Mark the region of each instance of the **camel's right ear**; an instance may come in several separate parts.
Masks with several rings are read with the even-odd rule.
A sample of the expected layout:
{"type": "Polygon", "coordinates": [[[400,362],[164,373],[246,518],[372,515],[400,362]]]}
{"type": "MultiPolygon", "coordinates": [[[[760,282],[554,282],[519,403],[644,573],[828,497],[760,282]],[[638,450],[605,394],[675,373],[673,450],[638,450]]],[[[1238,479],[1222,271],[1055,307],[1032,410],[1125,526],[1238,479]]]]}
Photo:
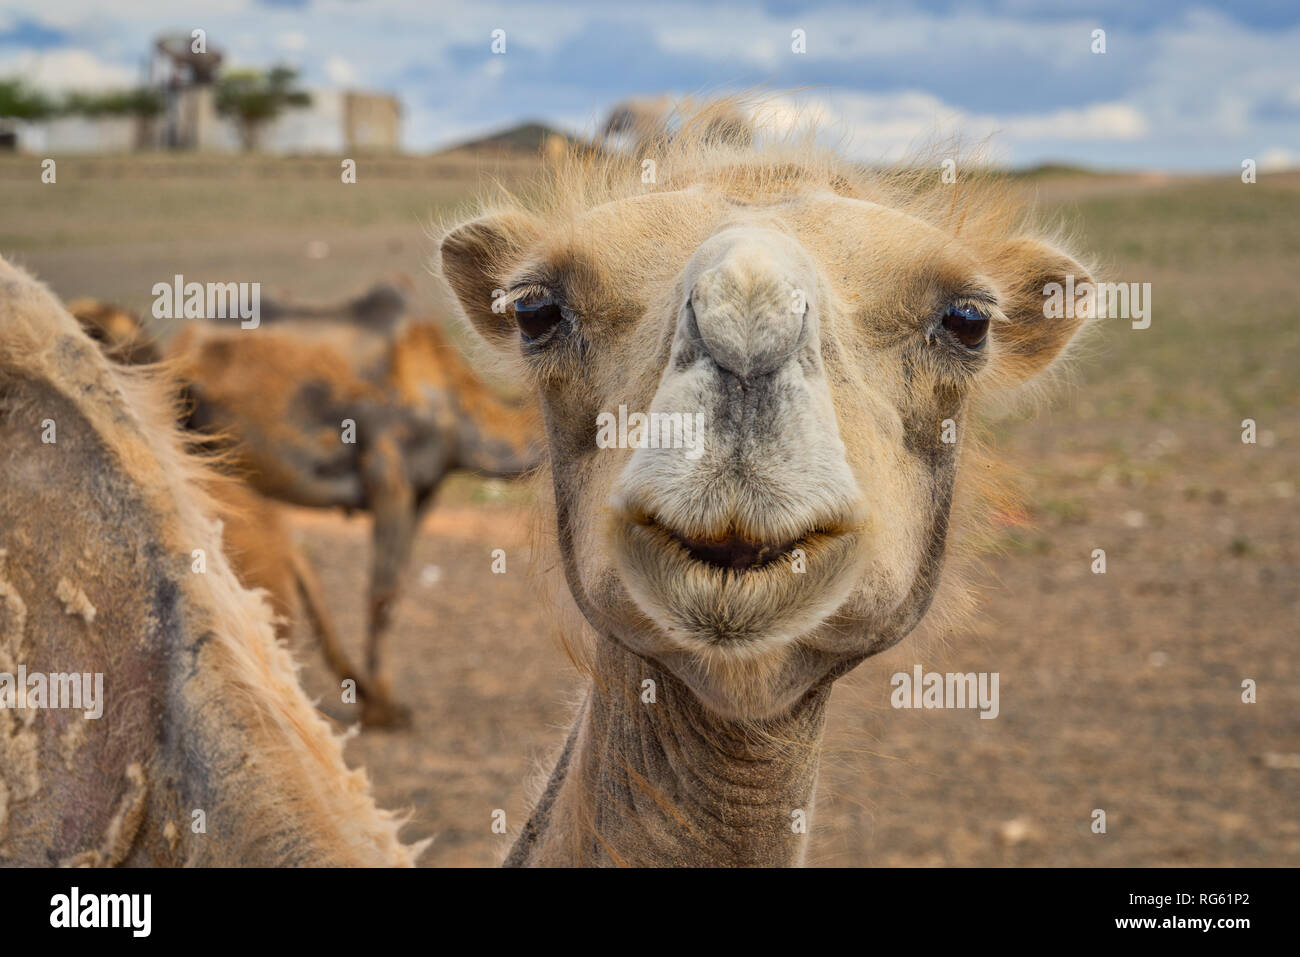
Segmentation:
{"type": "Polygon", "coordinates": [[[458,226],[445,235],[440,246],[442,271],[472,324],[489,343],[496,345],[514,341],[517,333],[513,318],[503,303],[505,279],[520,263],[529,249],[541,239],[541,231],[534,218],[522,213],[510,212],[486,216],[458,226]]]}

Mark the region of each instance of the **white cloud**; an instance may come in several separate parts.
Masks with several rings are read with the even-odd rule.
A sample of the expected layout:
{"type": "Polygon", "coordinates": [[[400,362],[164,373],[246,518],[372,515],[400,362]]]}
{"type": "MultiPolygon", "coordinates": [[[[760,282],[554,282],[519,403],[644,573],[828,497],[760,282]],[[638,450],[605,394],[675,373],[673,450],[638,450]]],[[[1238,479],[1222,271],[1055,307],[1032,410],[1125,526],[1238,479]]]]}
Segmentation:
{"type": "Polygon", "coordinates": [[[346,59],[336,55],[328,58],[325,64],[326,74],[331,82],[339,86],[353,86],[359,82],[359,74],[355,67],[346,59]]]}
{"type": "Polygon", "coordinates": [[[1257,164],[1260,172],[1277,172],[1300,167],[1300,154],[1282,147],[1274,147],[1265,151],[1260,157],[1257,164]]]}
{"type": "Polygon", "coordinates": [[[1252,116],[1257,104],[1280,99],[1287,103],[1300,102],[1300,68],[1296,66],[1295,50],[1300,47],[1300,27],[1266,30],[1251,30],[1220,14],[1203,10],[1193,12],[1152,37],[1146,77],[1127,99],[1143,109],[1157,135],[1173,143],[1201,137],[1216,141],[1257,138],[1262,130],[1252,116]]]}
{"type": "Polygon", "coordinates": [[[824,60],[857,61],[905,56],[930,57],[936,49],[963,49],[973,64],[987,57],[1040,57],[1047,51],[1056,62],[1083,62],[1091,56],[1089,48],[1094,23],[1086,17],[1071,21],[1042,20],[981,10],[955,11],[943,15],[886,8],[868,11],[855,4],[842,4],[789,15],[772,15],[759,7],[705,6],[669,4],[657,8],[652,24],[658,44],[670,52],[729,62],[740,60],[766,68],[802,56],[824,60]],[[805,30],[807,53],[793,54],[791,30],[797,28],[805,30]]]}
{"type": "Polygon", "coordinates": [[[279,34],[276,38],[276,47],[281,50],[292,52],[304,51],[308,45],[308,41],[306,36],[300,32],[294,31],[279,34]]]}
{"type": "Polygon", "coordinates": [[[913,90],[896,93],[869,93],[845,92],[813,97],[779,98],[761,105],[756,112],[758,121],[781,133],[812,123],[829,139],[845,140],[847,149],[866,160],[895,161],[932,143],[953,139],[969,146],[989,140],[988,159],[1002,158],[1019,143],[1027,141],[1109,141],[1141,139],[1149,133],[1149,124],[1139,109],[1124,103],[1104,103],[1043,113],[1002,115],[987,113],[969,113],[925,91],[913,90]]]}
{"type": "Polygon", "coordinates": [[[1091,105],[1082,109],[1063,109],[1051,113],[1009,118],[1003,122],[1002,129],[1008,136],[1018,139],[1102,140],[1135,140],[1143,138],[1149,131],[1149,122],[1140,110],[1126,103],[1105,103],[1091,105]]]}
{"type": "Polygon", "coordinates": [[[18,75],[37,88],[50,92],[62,92],[73,89],[86,90],[119,89],[136,85],[141,79],[137,70],[125,65],[104,60],[84,49],[63,48],[44,52],[24,52],[0,60],[0,76],[18,75]]]}

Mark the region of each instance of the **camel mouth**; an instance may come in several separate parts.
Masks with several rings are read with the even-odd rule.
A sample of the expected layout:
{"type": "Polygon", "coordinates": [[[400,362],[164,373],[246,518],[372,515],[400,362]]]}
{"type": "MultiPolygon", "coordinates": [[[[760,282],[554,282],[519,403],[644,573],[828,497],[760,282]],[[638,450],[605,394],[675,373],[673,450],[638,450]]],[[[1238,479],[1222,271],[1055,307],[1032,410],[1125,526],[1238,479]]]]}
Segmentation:
{"type": "Polygon", "coordinates": [[[846,600],[860,576],[865,555],[859,530],[830,523],[811,525],[808,531],[790,540],[765,541],[735,529],[707,535],[686,534],[648,516],[622,514],[613,529],[618,576],[635,603],[650,620],[664,622],[659,638],[671,648],[709,657],[754,659],[778,653],[800,636],[816,628],[846,600]]]}
{"type": "Polygon", "coordinates": [[[657,516],[643,513],[630,513],[623,517],[628,530],[639,530],[644,540],[653,542],[662,551],[678,556],[705,573],[722,574],[724,578],[748,578],[771,574],[777,571],[774,567],[783,560],[793,561],[824,549],[828,544],[851,537],[854,529],[834,522],[819,523],[811,526],[803,534],[784,540],[766,540],[733,526],[716,533],[697,535],[679,531],[657,516]]]}
{"type": "Polygon", "coordinates": [[[805,535],[780,543],[767,542],[755,539],[731,528],[719,536],[698,537],[686,535],[675,531],[660,521],[651,518],[645,521],[645,525],[671,540],[697,562],[716,568],[740,573],[765,567],[788,555],[798,546],[821,532],[812,529],[805,535]]]}

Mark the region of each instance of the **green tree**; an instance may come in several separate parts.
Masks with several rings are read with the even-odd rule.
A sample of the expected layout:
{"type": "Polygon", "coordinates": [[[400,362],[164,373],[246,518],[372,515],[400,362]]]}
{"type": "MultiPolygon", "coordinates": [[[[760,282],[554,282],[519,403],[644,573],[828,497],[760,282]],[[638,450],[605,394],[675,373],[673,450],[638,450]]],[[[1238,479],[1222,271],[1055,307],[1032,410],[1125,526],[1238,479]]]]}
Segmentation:
{"type": "Polygon", "coordinates": [[[33,121],[47,118],[55,112],[55,104],[43,94],[29,87],[21,79],[0,79],[0,119],[7,119],[33,121]]]}
{"type": "Polygon", "coordinates": [[[242,144],[245,150],[255,150],[263,127],[287,109],[305,107],[312,103],[309,93],[295,87],[297,71],[289,67],[278,66],[265,73],[255,70],[228,71],[218,80],[215,98],[216,110],[222,115],[232,117],[238,125],[242,144]]]}
{"type": "Polygon", "coordinates": [[[132,116],[148,119],[156,117],[164,110],[164,100],[160,91],[145,86],[132,89],[99,93],[75,91],[66,95],[59,107],[59,112],[96,118],[107,116],[132,116]]]}

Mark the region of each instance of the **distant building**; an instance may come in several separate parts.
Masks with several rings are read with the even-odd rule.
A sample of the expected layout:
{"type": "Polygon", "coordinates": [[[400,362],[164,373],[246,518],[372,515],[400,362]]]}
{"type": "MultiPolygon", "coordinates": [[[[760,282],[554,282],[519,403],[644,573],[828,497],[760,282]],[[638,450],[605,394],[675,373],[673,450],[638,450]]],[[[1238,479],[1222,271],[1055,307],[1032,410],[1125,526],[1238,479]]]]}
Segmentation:
{"type": "Polygon", "coordinates": [[[29,134],[23,140],[22,147],[28,151],[37,150],[54,153],[88,152],[121,153],[141,147],[141,120],[131,117],[105,117],[91,118],[76,116],[62,116],[34,125],[29,134]]]}
{"type": "MultiPolygon", "coordinates": [[[[396,97],[377,93],[340,90],[308,90],[312,101],[309,107],[287,109],[278,117],[264,126],[259,137],[259,151],[270,153],[396,152],[400,146],[400,103],[396,97]]],[[[211,152],[238,151],[241,147],[236,124],[215,112],[215,85],[223,54],[215,50],[205,54],[191,54],[187,37],[160,37],[154,45],[158,55],[151,69],[154,78],[169,94],[168,122],[155,146],[211,152]]]]}
{"type": "MultiPolygon", "coordinates": [[[[217,49],[193,54],[188,35],[163,35],[155,41],[146,83],[164,93],[163,114],[153,118],[122,116],[95,117],[65,116],[37,123],[13,124],[18,146],[24,150],[57,153],[92,152],[124,152],[136,149],[236,152],[242,148],[236,123],[216,112],[216,84],[224,55],[217,49]]],[[[395,96],[365,91],[309,89],[311,106],[288,109],[262,128],[258,151],[275,154],[318,153],[392,153],[400,150],[401,103],[395,96]]]]}
{"type": "MultiPolygon", "coordinates": [[[[356,91],[324,90],[309,90],[313,101],[309,107],[287,110],[264,128],[260,138],[260,149],[270,153],[393,153],[399,150],[401,106],[397,98],[389,95],[356,91]]],[[[199,149],[238,149],[238,137],[233,123],[219,119],[223,140],[201,144],[199,149]]]]}

